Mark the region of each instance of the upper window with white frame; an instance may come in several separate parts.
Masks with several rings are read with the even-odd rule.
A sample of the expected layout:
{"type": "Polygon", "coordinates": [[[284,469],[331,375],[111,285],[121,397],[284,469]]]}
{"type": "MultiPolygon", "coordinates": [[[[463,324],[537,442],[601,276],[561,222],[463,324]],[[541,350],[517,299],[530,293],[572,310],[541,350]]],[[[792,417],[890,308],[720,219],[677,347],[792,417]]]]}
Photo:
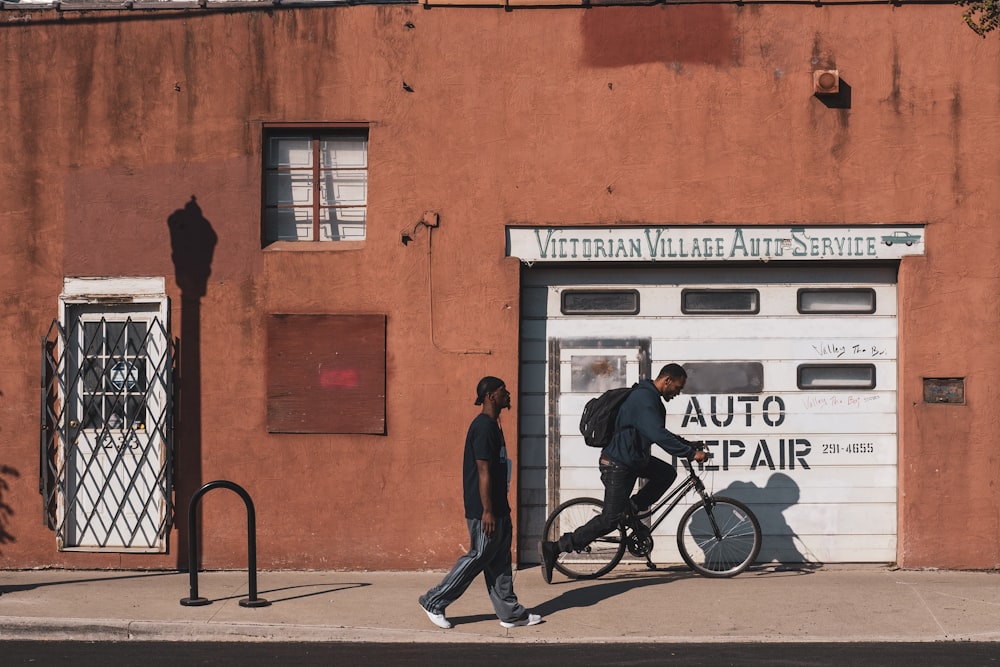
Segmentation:
{"type": "Polygon", "coordinates": [[[366,238],[368,155],[368,127],[348,127],[289,128],[285,127],[267,128],[264,137],[264,184],[263,245],[279,241],[316,242],[360,241],[366,238]]]}

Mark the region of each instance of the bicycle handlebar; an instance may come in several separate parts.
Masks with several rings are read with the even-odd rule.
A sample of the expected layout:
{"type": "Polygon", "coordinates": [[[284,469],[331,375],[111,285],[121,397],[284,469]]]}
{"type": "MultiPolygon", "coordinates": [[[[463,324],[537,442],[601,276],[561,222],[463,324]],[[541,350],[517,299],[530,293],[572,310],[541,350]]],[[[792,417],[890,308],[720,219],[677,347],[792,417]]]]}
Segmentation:
{"type": "MultiPolygon", "coordinates": [[[[705,458],[703,463],[713,459],[715,455],[708,450],[709,446],[707,442],[701,441],[690,442],[689,440],[688,444],[697,450],[705,452],[705,458]]],[[[692,471],[693,460],[687,459],[682,459],[685,466],[689,471],[692,471]]]]}
{"type": "Polygon", "coordinates": [[[709,443],[702,441],[696,441],[687,443],[695,449],[699,451],[703,451],[706,456],[706,460],[714,457],[713,453],[709,451],[709,443]]]}

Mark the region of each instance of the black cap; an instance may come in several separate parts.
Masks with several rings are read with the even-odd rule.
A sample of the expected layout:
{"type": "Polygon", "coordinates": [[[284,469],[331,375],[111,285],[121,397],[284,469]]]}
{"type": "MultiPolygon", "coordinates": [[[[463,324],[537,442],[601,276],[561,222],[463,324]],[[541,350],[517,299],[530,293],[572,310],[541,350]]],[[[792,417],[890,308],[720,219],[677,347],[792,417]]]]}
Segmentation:
{"type": "Polygon", "coordinates": [[[477,386],[477,398],[474,405],[482,405],[486,395],[496,390],[505,385],[504,381],[494,376],[484,376],[479,382],[477,386]]]}

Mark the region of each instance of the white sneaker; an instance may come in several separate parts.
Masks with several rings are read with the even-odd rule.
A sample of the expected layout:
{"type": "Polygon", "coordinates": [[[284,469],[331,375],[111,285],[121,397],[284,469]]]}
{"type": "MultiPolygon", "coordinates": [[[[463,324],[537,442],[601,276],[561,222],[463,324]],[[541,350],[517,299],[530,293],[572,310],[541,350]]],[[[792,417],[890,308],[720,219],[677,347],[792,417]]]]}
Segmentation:
{"type": "Polygon", "coordinates": [[[501,621],[500,623],[503,628],[510,628],[524,626],[531,626],[536,625],[542,622],[542,615],[528,613],[524,616],[513,621],[501,621]]]}
{"type": "Polygon", "coordinates": [[[445,629],[451,629],[453,626],[451,622],[447,619],[443,613],[436,613],[426,609],[421,603],[421,607],[431,622],[440,628],[445,629]]]}

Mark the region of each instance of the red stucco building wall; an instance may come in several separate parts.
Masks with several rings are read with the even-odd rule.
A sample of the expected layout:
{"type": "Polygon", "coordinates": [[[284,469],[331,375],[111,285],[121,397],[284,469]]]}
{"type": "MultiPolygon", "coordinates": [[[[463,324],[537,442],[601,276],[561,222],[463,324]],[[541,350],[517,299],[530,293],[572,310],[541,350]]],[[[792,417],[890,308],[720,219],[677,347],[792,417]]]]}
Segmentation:
{"type": "MultiPolygon", "coordinates": [[[[225,478],[245,486],[257,505],[258,565],[267,568],[417,569],[449,566],[466,538],[460,498],[461,447],[480,375],[505,377],[517,400],[519,265],[504,253],[507,224],[927,224],[927,255],[903,260],[899,274],[899,564],[906,567],[1000,568],[997,346],[1000,138],[1000,40],[979,38],[962,23],[960,9],[947,5],[800,6],[777,3],[517,10],[386,5],[219,11],[0,11],[1,98],[0,222],[5,235],[0,269],[0,567],[158,568],[184,565],[187,499],[204,482],[225,478]],[[178,420],[176,465],[177,522],[168,555],[61,553],[43,523],[37,486],[39,339],[55,316],[65,276],[166,276],[174,335],[198,335],[199,374],[183,380],[188,419],[178,420]],[[268,434],[266,427],[266,322],[270,313],[387,314],[385,436],[268,434]],[[261,137],[267,122],[369,122],[368,238],[348,248],[261,247],[261,137]],[[173,258],[167,219],[193,200],[218,237],[205,295],[184,307],[173,258]],[[922,403],[922,377],[965,377],[966,405],[941,407],[922,403]],[[850,108],[830,108],[812,94],[814,69],[838,69],[850,90],[850,108]],[[428,210],[440,215],[439,229],[418,228],[411,243],[400,242],[428,210]]],[[[214,492],[203,501],[204,568],[245,565],[245,519],[239,498],[214,492]]],[[[509,443],[518,431],[516,410],[503,418],[509,443]]]]}

